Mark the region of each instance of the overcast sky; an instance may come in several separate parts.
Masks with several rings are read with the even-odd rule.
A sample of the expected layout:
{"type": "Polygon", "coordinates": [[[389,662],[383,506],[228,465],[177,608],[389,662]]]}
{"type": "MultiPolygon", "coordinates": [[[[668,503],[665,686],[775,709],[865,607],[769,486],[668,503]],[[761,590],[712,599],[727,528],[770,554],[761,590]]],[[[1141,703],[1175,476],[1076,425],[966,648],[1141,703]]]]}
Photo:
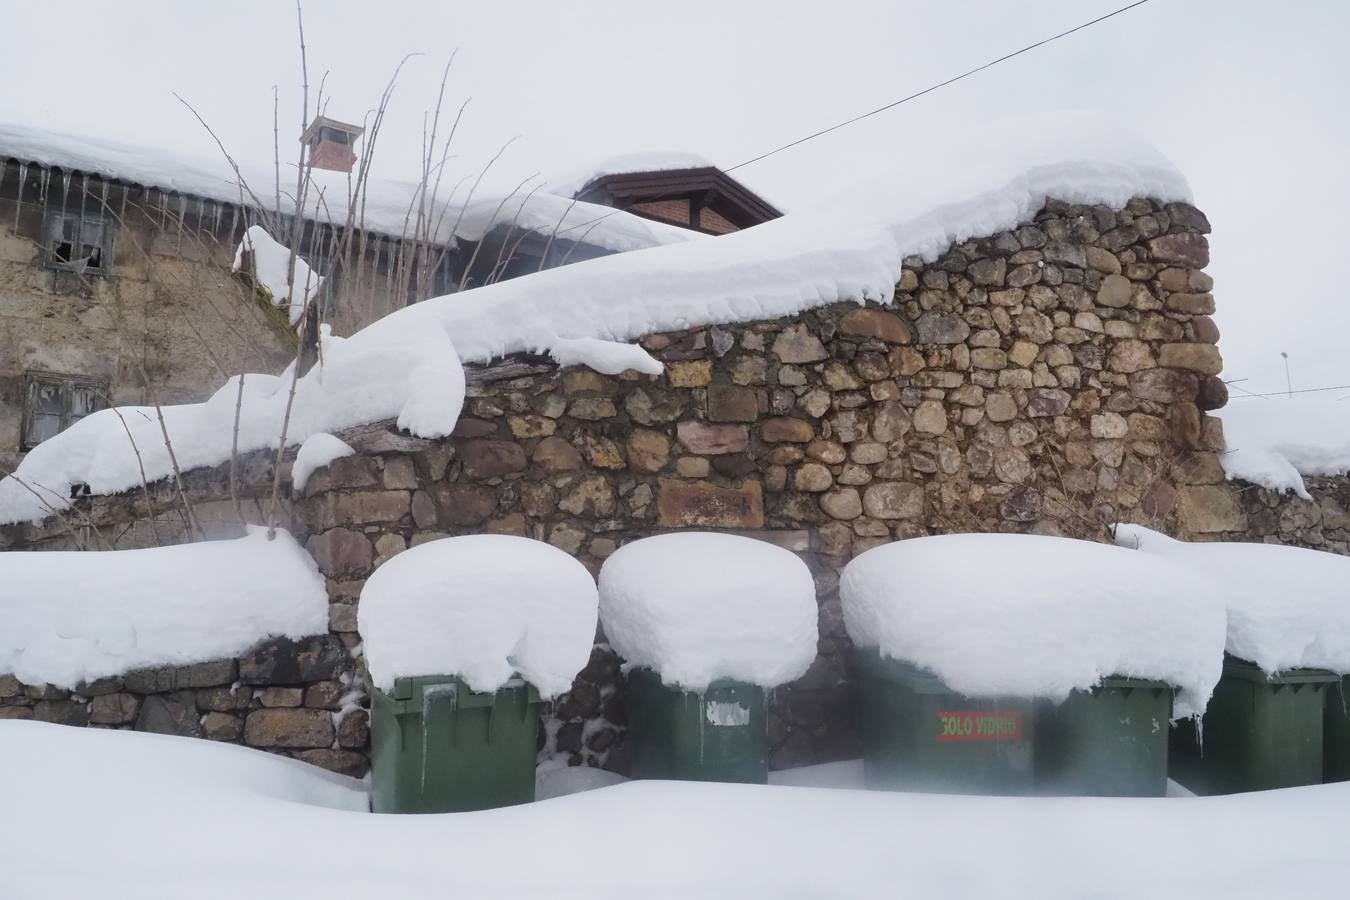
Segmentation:
{"type": "MultiPolygon", "coordinates": [[[[381,141],[379,175],[415,179],[424,111],[434,104],[442,65],[459,48],[447,93],[447,107],[471,98],[458,141],[463,171],[475,171],[508,137],[521,136],[499,163],[498,181],[511,184],[536,171],[556,181],[603,157],[635,150],[689,150],[728,166],[1121,6],[1126,0],[804,0],[464,2],[310,0],[304,12],[312,78],[326,72],[330,116],[360,122],[401,57],[410,52],[381,141]]],[[[1117,116],[1166,153],[1185,173],[1214,226],[1212,264],[1227,377],[1257,393],[1284,389],[1283,350],[1290,353],[1295,388],[1350,384],[1350,357],[1343,348],[1350,325],[1342,219],[1350,204],[1350,66],[1343,45],[1350,16],[1345,0],[1153,0],[1137,9],[887,113],[738,171],[737,176],[786,209],[817,203],[859,180],[906,164],[906,143],[914,134],[959,130],[974,122],[1061,109],[1090,109],[1117,116]]],[[[0,120],[128,140],[206,157],[216,149],[170,92],[191,100],[241,159],[271,160],[273,84],[280,88],[284,154],[292,153],[299,120],[299,69],[294,10],[280,0],[235,0],[219,3],[0,0],[0,120]]]]}

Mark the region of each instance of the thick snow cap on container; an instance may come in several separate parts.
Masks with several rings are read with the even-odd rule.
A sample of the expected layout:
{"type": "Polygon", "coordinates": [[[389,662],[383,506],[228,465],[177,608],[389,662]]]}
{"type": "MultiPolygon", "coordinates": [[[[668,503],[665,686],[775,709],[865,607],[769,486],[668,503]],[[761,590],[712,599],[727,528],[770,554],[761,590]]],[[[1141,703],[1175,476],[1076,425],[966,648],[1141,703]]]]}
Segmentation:
{"type": "Polygon", "coordinates": [[[597,622],[597,594],[594,580],[582,564],[556,547],[536,540],[504,535],[472,535],[435,540],[405,551],[383,564],[367,581],[360,598],[358,622],[369,672],[376,687],[389,692],[398,678],[433,675],[458,675],[477,692],[494,692],[518,672],[546,698],[565,692],[589,659],[597,622]]]}
{"type": "Polygon", "coordinates": [[[1254,663],[1269,675],[1297,668],[1327,669],[1342,675],[1350,673],[1350,558],[1322,551],[1278,545],[1236,542],[1185,543],[1138,525],[1123,524],[1116,527],[1116,544],[1181,564],[1213,580],[1227,609],[1227,652],[1254,663]]]}
{"type": "Polygon", "coordinates": [[[28,684],[48,683],[63,688],[144,667],[182,665],[236,656],[263,639],[278,636],[297,638],[328,632],[328,599],[324,581],[311,557],[283,530],[270,541],[264,528],[251,528],[244,538],[146,549],[93,552],[0,552],[0,673],[12,673],[28,684]]]}
{"type": "Polygon", "coordinates": [[[1159,680],[1180,688],[1173,714],[1179,717],[1201,713],[1221,673],[1225,626],[1224,608],[1212,583],[1178,564],[1104,544],[1058,537],[1005,534],[964,534],[917,538],[884,545],[863,553],[845,567],[839,586],[847,631],[855,644],[933,671],[951,688],[965,695],[1065,698],[1073,689],[1089,689],[1111,675],[1159,680]]]}
{"type": "Polygon", "coordinates": [[[665,684],[699,692],[718,679],[732,679],[771,688],[802,676],[815,658],[817,646],[817,609],[813,577],[801,559],[787,550],[753,538],[721,533],[679,532],[646,538],[627,544],[606,560],[599,577],[601,619],[605,634],[616,651],[632,666],[647,667],[658,673],[665,684]]]}

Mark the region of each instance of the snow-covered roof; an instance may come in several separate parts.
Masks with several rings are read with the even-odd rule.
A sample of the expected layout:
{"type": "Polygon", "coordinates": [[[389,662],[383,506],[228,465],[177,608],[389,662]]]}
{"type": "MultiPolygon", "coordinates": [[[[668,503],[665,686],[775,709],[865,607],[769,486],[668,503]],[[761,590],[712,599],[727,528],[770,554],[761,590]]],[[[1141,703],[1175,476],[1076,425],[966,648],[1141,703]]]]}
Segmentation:
{"type": "Polygon", "coordinates": [[[387,561],[368,579],[361,593],[358,615],[367,666],[376,687],[389,692],[398,678],[432,675],[461,676],[474,692],[493,692],[518,673],[547,698],[567,691],[589,658],[596,630],[598,590],[589,572],[578,560],[548,543],[515,536],[485,534],[445,538],[421,544],[387,561]]]}
{"type": "Polygon", "coordinates": [[[1350,599],[1346,587],[1350,582],[1350,558],[1328,552],[1272,544],[1237,542],[1182,542],[1138,525],[1124,524],[1116,526],[1116,544],[1156,557],[1178,562],[1216,583],[1222,600],[1227,606],[1227,652],[1254,663],[1270,675],[1295,668],[1319,668],[1350,675],[1350,599]]]}
{"type": "Polygon", "coordinates": [[[1309,496],[1301,476],[1336,475],[1350,473],[1350,401],[1337,398],[1284,398],[1236,399],[1217,413],[1223,421],[1226,450],[1220,458],[1228,478],[1244,480],[1279,492],[1290,491],[1305,499],[1309,496]]]}
{"type": "Polygon", "coordinates": [[[1155,680],[1179,687],[1174,713],[1177,718],[1202,712],[1221,673],[1225,634],[1225,607],[1214,585],[1185,566],[1167,560],[1085,540],[1025,534],[960,534],[909,539],[870,549],[845,566],[839,586],[846,626],[853,643],[934,672],[952,689],[966,695],[1065,698],[1073,689],[1088,690],[1110,675],[1155,680]]]}
{"type": "MultiPolygon", "coordinates": [[[[720,323],[774,319],[838,301],[890,303],[907,255],[936,259],[954,243],[1016,227],[1041,209],[1047,197],[1120,207],[1136,195],[1177,202],[1191,198],[1186,179],[1159,152],[1097,117],[1061,116],[1017,121],[967,134],[948,135],[926,150],[915,142],[906,167],[891,166],[835,201],[727,235],[607,256],[414,304],[367,326],[349,338],[325,337],[323,362],[300,379],[289,440],[298,444],[311,434],[390,418],[422,437],[452,432],[462,401],[462,372],[455,357],[479,364],[515,352],[543,352],[612,372],[619,366],[659,373],[661,365],[639,349],[607,347],[603,342],[628,342],[646,334],[720,323]]],[[[114,412],[101,410],[31,451],[15,474],[41,487],[44,503],[11,477],[0,482],[0,523],[40,518],[68,503],[71,485],[86,484],[96,493],[124,490],[141,483],[136,457],[114,412]]],[[[205,403],[164,408],[182,466],[217,465],[227,459],[234,411],[234,392],[220,392],[205,403]]],[[[240,453],[275,445],[284,390],[248,388],[241,420],[240,453]]],[[[172,472],[151,409],[127,415],[152,481],[172,472]]]]}
{"type": "Polygon", "coordinates": [[[63,688],[144,667],[186,664],[237,656],[259,641],[272,636],[303,637],[328,631],[327,594],[324,580],[309,555],[283,530],[269,540],[265,529],[252,527],[244,538],[146,549],[96,552],[54,551],[0,553],[0,673],[12,673],[30,685],[47,683],[63,688]]]}
{"type": "Polygon", "coordinates": [[[699,692],[718,679],[732,679],[771,688],[804,675],[817,654],[817,608],[813,576],[803,561],[788,550],[753,538],[721,533],[679,532],[648,537],[625,545],[606,560],[599,576],[601,623],[612,646],[631,665],[653,669],[668,684],[699,692]]]}
{"type": "Polygon", "coordinates": [[[642,172],[658,172],[708,168],[717,168],[715,163],[700,155],[686,152],[653,150],[632,152],[614,155],[578,168],[568,175],[560,178],[549,188],[550,192],[569,198],[578,194],[590,183],[606,176],[642,172]]]}
{"type": "MultiPolygon", "coordinates": [[[[229,204],[240,204],[240,183],[225,159],[204,159],[160,148],[0,122],[0,163],[9,158],[28,164],[100,177],[229,204]]],[[[514,223],[522,229],[550,232],[557,226],[560,239],[576,240],[617,252],[701,239],[704,235],[595,204],[575,201],[541,190],[528,197],[524,189],[513,197],[479,193],[464,207],[468,186],[447,198],[456,179],[446,176],[432,217],[439,222],[439,238],[448,242],[452,228],[457,238],[476,242],[495,226],[514,223]]],[[[357,226],[396,238],[409,233],[409,211],[418,195],[419,186],[413,182],[371,178],[357,226]]],[[[315,169],[305,212],[308,218],[340,225],[346,222],[349,175],[315,169]]],[[[266,206],[273,195],[275,176],[273,167],[239,163],[244,180],[266,206]]],[[[294,164],[283,167],[282,203],[293,211],[294,164]]]]}

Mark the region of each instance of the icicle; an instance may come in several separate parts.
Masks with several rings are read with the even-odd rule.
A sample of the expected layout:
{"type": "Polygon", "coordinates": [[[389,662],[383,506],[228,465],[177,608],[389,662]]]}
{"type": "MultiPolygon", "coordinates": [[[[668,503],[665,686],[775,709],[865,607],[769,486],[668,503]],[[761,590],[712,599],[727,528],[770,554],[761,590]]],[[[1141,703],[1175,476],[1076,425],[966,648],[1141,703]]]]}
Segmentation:
{"type": "Polygon", "coordinates": [[[177,218],[177,227],[176,252],[181,253],[183,233],[185,229],[185,225],[187,205],[187,199],[185,195],[180,194],[179,198],[177,218]]]}
{"type": "Polygon", "coordinates": [[[160,231],[167,230],[167,221],[168,211],[167,196],[160,190],[159,197],[160,231]]]}
{"type": "Polygon", "coordinates": [[[81,205],[80,209],[81,217],[81,230],[76,242],[82,244],[83,234],[83,223],[87,209],[87,201],[89,193],[88,186],[88,177],[87,173],[81,173],[81,180],[80,191],[81,205]]]}
{"type": "Polygon", "coordinates": [[[18,229],[22,203],[23,192],[26,185],[27,173],[28,166],[26,162],[20,162],[18,172],[18,189],[16,195],[15,222],[15,229],[18,229]]]}
{"type": "Polygon", "coordinates": [[[206,207],[206,201],[199,197],[196,206],[196,216],[198,224],[198,231],[205,230],[204,227],[206,219],[205,211],[206,207]]]}
{"type": "Polygon", "coordinates": [[[105,179],[102,181],[101,200],[101,204],[104,211],[110,212],[111,208],[108,201],[110,188],[109,182],[105,179]]]}
{"type": "Polygon", "coordinates": [[[239,214],[240,210],[238,206],[232,206],[232,212],[230,230],[231,239],[238,232],[239,220],[239,214]]]}
{"type": "Polygon", "coordinates": [[[62,192],[61,205],[62,209],[66,209],[68,202],[68,197],[70,186],[70,172],[67,170],[62,170],[61,174],[62,182],[62,192]]]}
{"type": "Polygon", "coordinates": [[[45,207],[47,202],[47,195],[50,178],[50,170],[42,167],[39,171],[39,201],[41,206],[45,207]]]}

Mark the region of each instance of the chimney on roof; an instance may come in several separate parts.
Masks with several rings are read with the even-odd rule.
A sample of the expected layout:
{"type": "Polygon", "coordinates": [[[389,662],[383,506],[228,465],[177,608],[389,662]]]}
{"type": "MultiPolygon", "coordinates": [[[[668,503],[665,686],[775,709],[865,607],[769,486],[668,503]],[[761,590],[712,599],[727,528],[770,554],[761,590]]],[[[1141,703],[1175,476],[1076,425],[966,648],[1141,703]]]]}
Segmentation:
{"type": "Polygon", "coordinates": [[[301,141],[307,148],[308,163],[312,168],[339,172],[350,173],[357,159],[353,145],[363,132],[363,127],[345,123],[320,115],[307,127],[301,137],[301,141]]]}

